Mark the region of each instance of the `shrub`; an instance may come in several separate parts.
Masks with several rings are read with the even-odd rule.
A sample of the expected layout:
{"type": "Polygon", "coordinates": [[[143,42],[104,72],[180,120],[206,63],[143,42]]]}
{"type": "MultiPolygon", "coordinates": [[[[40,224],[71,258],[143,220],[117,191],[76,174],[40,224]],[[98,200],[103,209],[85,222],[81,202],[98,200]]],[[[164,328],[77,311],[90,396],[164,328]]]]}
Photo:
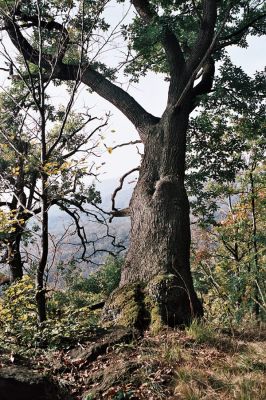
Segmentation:
{"type": "Polygon", "coordinates": [[[35,303],[35,292],[33,280],[28,276],[24,276],[22,279],[5,289],[0,302],[0,341],[10,345],[26,346],[35,341],[38,329],[37,328],[37,311],[35,303]]]}
{"type": "Polygon", "coordinates": [[[63,290],[47,290],[47,321],[39,325],[37,315],[37,309],[35,299],[35,287],[33,279],[29,276],[25,276],[20,280],[5,289],[3,295],[0,299],[0,346],[11,348],[30,348],[42,346],[55,348],[69,345],[77,341],[82,341],[88,337],[97,324],[100,315],[100,311],[91,311],[89,306],[106,298],[119,284],[122,260],[109,257],[103,267],[86,278],[77,275],[77,271],[71,267],[71,273],[68,277],[67,284],[69,285],[63,290]]]}
{"type": "Polygon", "coordinates": [[[90,274],[87,278],[81,277],[73,284],[72,289],[78,291],[87,292],[96,294],[100,294],[104,297],[109,296],[114,289],[118,287],[120,281],[122,262],[123,264],[123,259],[118,257],[111,257],[111,256],[106,259],[105,265],[101,266],[99,270],[95,272],[90,274]]]}

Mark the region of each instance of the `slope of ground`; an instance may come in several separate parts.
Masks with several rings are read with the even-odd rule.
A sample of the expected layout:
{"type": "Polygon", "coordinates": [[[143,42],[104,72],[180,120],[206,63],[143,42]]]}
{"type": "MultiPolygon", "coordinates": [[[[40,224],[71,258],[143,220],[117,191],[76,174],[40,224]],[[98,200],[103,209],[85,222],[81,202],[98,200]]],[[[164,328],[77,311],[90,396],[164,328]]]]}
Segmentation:
{"type": "MultiPolygon", "coordinates": [[[[265,377],[266,363],[266,334],[258,329],[243,333],[224,333],[218,332],[203,324],[193,324],[190,328],[184,331],[167,329],[156,334],[148,333],[141,337],[132,332],[125,331],[111,332],[103,332],[88,342],[78,344],[75,348],[39,354],[28,363],[28,367],[47,371],[59,380],[72,394],[74,400],[96,400],[100,399],[113,400],[131,399],[150,400],[172,399],[181,400],[220,400],[264,400],[266,396],[266,381],[265,377]]],[[[2,365],[11,364],[11,360],[6,358],[2,365]]],[[[13,365],[21,362],[14,360],[13,365]]]]}

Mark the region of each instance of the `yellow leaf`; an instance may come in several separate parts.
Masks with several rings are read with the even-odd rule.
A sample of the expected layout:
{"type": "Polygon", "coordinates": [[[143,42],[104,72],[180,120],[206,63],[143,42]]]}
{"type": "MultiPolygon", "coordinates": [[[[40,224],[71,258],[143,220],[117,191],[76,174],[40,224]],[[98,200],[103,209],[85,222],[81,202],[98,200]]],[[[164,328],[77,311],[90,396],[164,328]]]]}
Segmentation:
{"type": "Polygon", "coordinates": [[[16,176],[20,175],[19,174],[19,172],[20,168],[18,167],[13,167],[12,170],[12,174],[16,176]]]}
{"type": "Polygon", "coordinates": [[[107,150],[109,154],[111,154],[113,150],[112,147],[107,147],[107,150]]]}

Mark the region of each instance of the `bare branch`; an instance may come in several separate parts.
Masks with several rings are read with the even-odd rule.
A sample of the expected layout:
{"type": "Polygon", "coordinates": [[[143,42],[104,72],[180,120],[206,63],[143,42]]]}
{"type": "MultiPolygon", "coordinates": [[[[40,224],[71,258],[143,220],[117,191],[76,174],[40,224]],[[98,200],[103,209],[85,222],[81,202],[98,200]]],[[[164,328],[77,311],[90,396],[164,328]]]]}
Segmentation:
{"type": "MultiPolygon", "coordinates": [[[[116,145],[113,148],[112,146],[112,150],[114,150],[118,148],[130,145],[139,144],[143,143],[142,142],[141,140],[134,140],[136,141],[131,141],[129,142],[116,145]]],[[[105,148],[108,149],[108,145],[107,147],[104,143],[105,148]]]]}
{"type": "MultiPolygon", "coordinates": [[[[122,189],[124,182],[125,178],[134,172],[139,171],[139,167],[136,167],[127,172],[121,177],[119,181],[120,183],[119,185],[114,191],[111,198],[112,204],[112,217],[111,217],[109,222],[111,222],[114,216],[121,216],[125,209],[119,212],[119,211],[115,206],[115,199],[118,192],[122,189]],[[121,215],[118,215],[119,214],[121,215]]],[[[124,215],[125,217],[126,213],[128,215],[126,211],[124,215]]]]}

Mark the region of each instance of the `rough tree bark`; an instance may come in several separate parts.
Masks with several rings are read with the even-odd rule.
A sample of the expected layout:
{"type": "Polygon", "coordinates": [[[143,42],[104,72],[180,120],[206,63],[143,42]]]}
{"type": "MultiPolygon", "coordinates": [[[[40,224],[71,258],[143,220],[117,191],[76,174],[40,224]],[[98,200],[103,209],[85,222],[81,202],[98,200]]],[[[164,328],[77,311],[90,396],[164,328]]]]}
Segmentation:
{"type": "Polygon", "coordinates": [[[185,142],[189,113],[184,107],[179,110],[166,113],[160,122],[154,126],[149,126],[144,156],[140,170],[140,176],[130,203],[131,217],[131,242],[124,265],[120,286],[138,282],[148,283],[153,281],[155,277],[161,276],[160,284],[157,288],[160,305],[163,322],[172,325],[188,322],[192,316],[202,316],[202,307],[195,294],[190,269],[190,237],[189,204],[184,184],[185,162],[185,142]],[[161,284],[166,279],[168,283],[161,284]]]}

